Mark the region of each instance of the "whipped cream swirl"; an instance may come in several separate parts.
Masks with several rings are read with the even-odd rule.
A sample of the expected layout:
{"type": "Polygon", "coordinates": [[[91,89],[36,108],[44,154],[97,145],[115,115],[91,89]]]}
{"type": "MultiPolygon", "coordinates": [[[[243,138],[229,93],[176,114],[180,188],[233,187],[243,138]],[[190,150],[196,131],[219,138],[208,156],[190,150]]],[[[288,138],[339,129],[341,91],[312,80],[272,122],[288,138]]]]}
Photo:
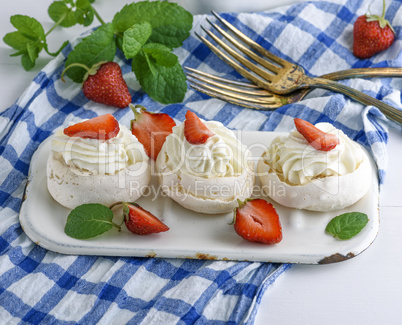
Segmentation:
{"type": "Polygon", "coordinates": [[[147,161],[148,158],[144,150],[143,146],[133,134],[124,126],[120,124],[120,130],[116,137],[107,140],[89,139],[77,137],[70,137],[64,134],[62,129],[57,130],[52,140],[52,151],[55,158],[60,160],[66,164],[70,169],[79,174],[96,175],[114,175],[125,168],[138,162],[147,161]]]}
{"type": "Polygon", "coordinates": [[[184,124],[173,127],[173,133],[167,137],[165,145],[166,147],[166,167],[175,173],[183,173],[204,178],[227,177],[235,177],[241,175],[245,170],[247,164],[245,152],[246,148],[236,137],[232,131],[224,127],[222,123],[214,121],[208,121],[204,124],[215,134],[203,144],[197,145],[190,144],[184,137],[184,124]]]}
{"type": "Polygon", "coordinates": [[[354,172],[367,157],[359,145],[347,137],[342,131],[337,129],[329,123],[318,123],[315,126],[324,132],[334,134],[338,137],[339,143],[335,148],[329,151],[323,151],[317,150],[311,146],[299,132],[295,129],[287,135],[275,138],[268,149],[263,156],[265,163],[269,165],[271,170],[277,174],[280,180],[291,185],[303,185],[310,182],[314,179],[332,176],[341,176],[354,172]]]}

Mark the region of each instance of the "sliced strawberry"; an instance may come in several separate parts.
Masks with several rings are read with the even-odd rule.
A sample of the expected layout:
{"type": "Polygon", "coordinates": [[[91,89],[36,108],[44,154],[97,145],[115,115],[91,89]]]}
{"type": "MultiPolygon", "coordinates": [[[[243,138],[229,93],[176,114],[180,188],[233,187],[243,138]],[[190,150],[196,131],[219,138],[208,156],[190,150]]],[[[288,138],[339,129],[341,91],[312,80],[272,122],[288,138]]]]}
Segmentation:
{"type": "Polygon", "coordinates": [[[145,108],[141,106],[141,110],[138,112],[136,108],[141,105],[136,106],[131,106],[133,110],[135,117],[131,122],[131,128],[132,134],[136,136],[139,142],[143,144],[146,153],[151,159],[156,160],[157,157],[167,136],[172,133],[172,129],[176,124],[172,118],[167,113],[155,113],[147,112],[145,108]]]}
{"type": "Polygon", "coordinates": [[[201,121],[195,113],[188,110],[186,114],[186,119],[184,122],[184,135],[186,139],[189,143],[197,145],[205,143],[208,139],[210,137],[214,135],[214,133],[208,129],[206,125],[201,121]]]}
{"type": "Polygon", "coordinates": [[[234,227],[237,234],[248,241],[269,244],[274,244],[280,242],[282,239],[282,229],[278,215],[272,204],[263,199],[255,199],[251,200],[247,200],[244,202],[239,202],[239,207],[235,209],[235,218],[234,227]]]}
{"type": "Polygon", "coordinates": [[[107,140],[114,137],[119,133],[120,129],[118,121],[110,114],[106,114],[91,119],[89,120],[72,125],[64,129],[64,134],[70,137],[77,137],[95,139],[107,140]]]}
{"type": "Polygon", "coordinates": [[[169,227],[167,226],[161,221],[151,213],[135,203],[123,203],[123,207],[124,221],[127,229],[133,233],[141,235],[146,235],[154,233],[164,232],[169,230],[169,227]]]}
{"type": "Polygon", "coordinates": [[[318,150],[325,151],[329,151],[335,148],[339,143],[339,141],[336,135],[327,133],[322,131],[316,127],[312,124],[306,121],[299,118],[295,118],[294,121],[296,128],[301,135],[306,139],[311,146],[318,150]]]}

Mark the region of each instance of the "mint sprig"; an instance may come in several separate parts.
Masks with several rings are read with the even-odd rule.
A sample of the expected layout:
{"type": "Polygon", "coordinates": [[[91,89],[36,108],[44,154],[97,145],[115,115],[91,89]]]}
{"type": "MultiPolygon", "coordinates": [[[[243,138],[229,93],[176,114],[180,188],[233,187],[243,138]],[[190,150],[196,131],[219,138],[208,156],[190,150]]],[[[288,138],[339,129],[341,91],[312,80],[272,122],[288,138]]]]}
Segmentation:
{"type": "Polygon", "coordinates": [[[68,216],[64,231],[69,236],[78,239],[89,239],[98,236],[115,227],[120,230],[120,226],[116,224],[112,221],[113,217],[113,213],[110,208],[100,204],[85,204],[79,206],[72,210],[68,216]]]}
{"type": "Polygon", "coordinates": [[[18,51],[10,55],[13,56],[21,56],[21,63],[25,70],[29,70],[32,69],[39,54],[46,44],[46,37],[45,32],[41,24],[36,19],[23,15],[13,15],[10,19],[11,24],[17,29],[17,31],[6,34],[3,39],[6,44],[18,51]]]}
{"type": "Polygon", "coordinates": [[[89,26],[93,21],[95,15],[102,24],[103,22],[91,4],[96,0],[65,0],[61,1],[55,1],[48,7],[48,14],[55,23],[51,29],[45,33],[44,29],[41,23],[32,17],[21,15],[14,15],[10,17],[10,22],[17,30],[6,34],[3,39],[5,43],[17,51],[10,56],[21,56],[21,63],[25,70],[29,71],[33,68],[40,53],[43,50],[51,56],[57,56],[60,52],[68,43],[66,40],[55,52],[50,51],[47,42],[47,37],[57,26],[66,27],[70,27],[79,24],[89,26]]]}
{"type": "Polygon", "coordinates": [[[351,212],[349,213],[342,214],[332,219],[328,224],[325,230],[328,234],[330,234],[335,238],[342,240],[346,240],[351,238],[355,236],[365,227],[368,222],[368,218],[366,214],[358,212],[351,212]]]}
{"type": "MultiPolygon", "coordinates": [[[[152,98],[157,101],[166,104],[180,102],[184,99],[187,90],[186,77],[176,55],[172,54],[173,49],[181,46],[188,37],[192,28],[193,18],[189,12],[176,4],[165,1],[145,1],[128,4],[115,14],[111,23],[105,23],[92,5],[95,0],[57,0],[50,5],[48,11],[50,17],[55,21],[55,25],[46,33],[40,23],[32,17],[17,15],[11,17],[11,22],[17,31],[7,34],[3,39],[5,43],[17,50],[12,56],[22,55],[21,60],[24,69],[29,70],[33,68],[40,52],[44,49],[49,55],[56,55],[67,45],[67,41],[55,52],[50,52],[46,40],[47,35],[54,30],[57,26],[68,27],[78,24],[89,26],[96,17],[102,25],[89,36],[83,39],[69,54],[66,63],[66,67],[76,63],[91,66],[101,61],[113,61],[117,48],[122,50],[126,59],[131,60],[132,69],[144,91],[152,98]]],[[[82,83],[86,70],[76,66],[68,70],[67,75],[75,82],[82,83]]]]}

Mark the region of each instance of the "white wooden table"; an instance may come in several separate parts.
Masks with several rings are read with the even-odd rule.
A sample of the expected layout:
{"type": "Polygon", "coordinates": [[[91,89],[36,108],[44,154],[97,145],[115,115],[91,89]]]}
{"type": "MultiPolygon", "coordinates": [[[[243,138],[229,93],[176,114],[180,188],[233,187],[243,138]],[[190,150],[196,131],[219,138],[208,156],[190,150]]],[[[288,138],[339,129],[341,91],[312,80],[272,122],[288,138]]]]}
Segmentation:
{"type": "MultiPolygon", "coordinates": [[[[391,129],[388,147],[389,163],[385,185],[381,188],[380,207],[381,226],[378,237],[370,247],[360,255],[348,261],[329,265],[295,265],[286,273],[279,278],[263,297],[256,320],[256,324],[340,324],[401,324],[402,308],[402,201],[400,192],[402,181],[402,134],[391,129]]],[[[12,50],[1,41],[0,48],[0,111],[13,104],[48,60],[46,55],[39,59],[37,67],[32,72],[25,72],[20,65],[19,58],[8,57],[12,50]]],[[[0,12],[0,37],[13,30],[8,18],[14,14],[26,14],[34,17],[43,23],[46,31],[53,25],[47,14],[47,8],[51,1],[41,0],[18,0],[3,6],[0,12]]],[[[99,0],[94,4],[105,20],[110,21],[115,12],[131,1],[119,0],[99,0]]],[[[49,39],[52,52],[62,40],[71,39],[85,30],[85,27],[74,27],[53,32],[49,39]]],[[[281,0],[270,0],[269,7],[283,4],[281,0]]]]}

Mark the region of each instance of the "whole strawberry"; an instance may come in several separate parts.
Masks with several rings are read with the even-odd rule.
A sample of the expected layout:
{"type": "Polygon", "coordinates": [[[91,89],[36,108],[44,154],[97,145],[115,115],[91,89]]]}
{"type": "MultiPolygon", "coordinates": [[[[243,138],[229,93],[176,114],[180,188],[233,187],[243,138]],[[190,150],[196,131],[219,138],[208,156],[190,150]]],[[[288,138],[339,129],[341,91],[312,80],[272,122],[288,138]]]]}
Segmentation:
{"type": "Polygon", "coordinates": [[[115,62],[100,62],[89,68],[82,64],[74,63],[67,67],[62,74],[62,80],[64,81],[63,76],[65,71],[72,66],[81,67],[87,70],[82,86],[82,89],[85,97],[95,102],[120,108],[125,108],[130,104],[132,99],[125,81],[122,75],[121,67],[115,62]]]}
{"type": "Polygon", "coordinates": [[[388,21],[384,18],[385,14],[385,0],[383,0],[383,12],[381,17],[377,15],[365,15],[359,16],[355,22],[353,32],[354,41],[353,42],[353,54],[357,57],[363,59],[369,58],[378,53],[390,47],[394,40],[395,36],[395,31],[388,21]]]}

